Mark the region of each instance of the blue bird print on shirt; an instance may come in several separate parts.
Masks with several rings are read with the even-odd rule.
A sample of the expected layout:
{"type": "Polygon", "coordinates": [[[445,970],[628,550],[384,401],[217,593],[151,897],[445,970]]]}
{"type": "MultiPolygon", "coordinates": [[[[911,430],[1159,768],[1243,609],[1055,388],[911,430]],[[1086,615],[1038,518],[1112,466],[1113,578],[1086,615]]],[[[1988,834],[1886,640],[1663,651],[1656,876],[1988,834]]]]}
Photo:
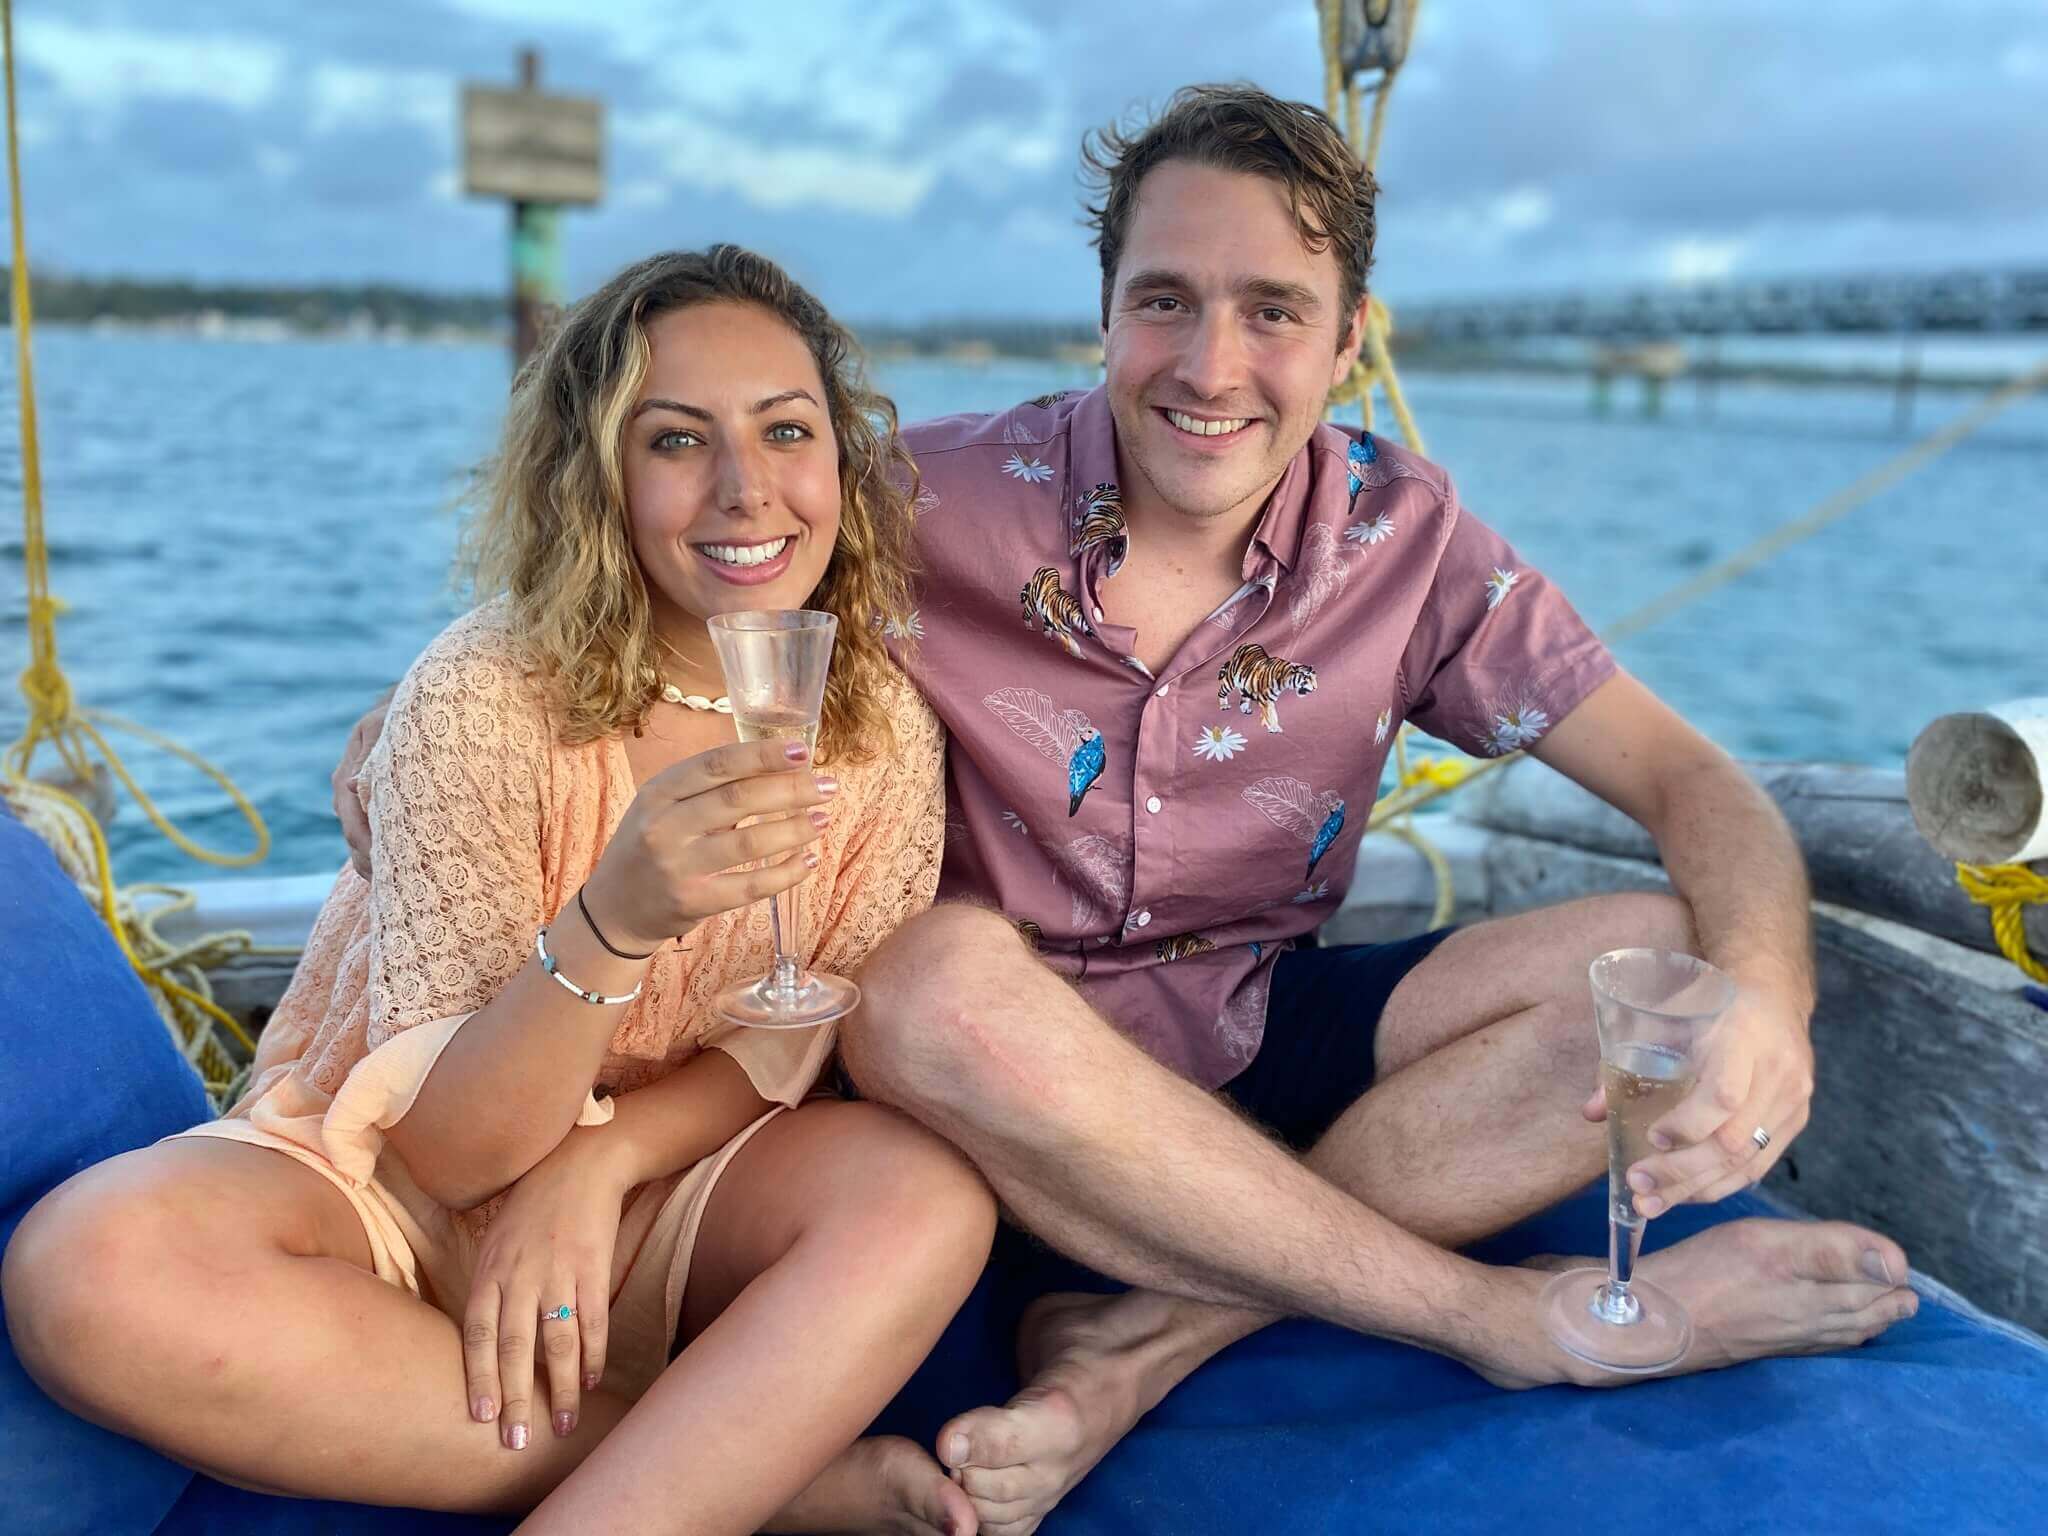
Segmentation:
{"type": "Polygon", "coordinates": [[[1242,798],[1265,817],[1309,845],[1308,877],[1333,845],[1344,825],[1346,803],[1333,791],[1318,791],[1304,781],[1284,775],[1257,779],[1242,792],[1242,798]]]}
{"type": "Polygon", "coordinates": [[[1072,754],[1068,763],[1069,816],[1076,814],[1086,794],[1100,777],[1105,767],[1106,755],[1102,737],[1091,730],[1090,734],[1072,754]]]}
{"type": "Polygon", "coordinates": [[[1107,763],[1105,741],[1083,712],[1059,707],[1049,696],[1030,688],[1003,688],[985,696],[983,702],[1011,732],[1027,742],[1043,757],[1065,769],[1069,817],[1076,815],[1086,794],[1102,776],[1107,763]]]}
{"type": "Polygon", "coordinates": [[[1305,878],[1312,878],[1316,865],[1328,850],[1342,829],[1345,818],[1345,809],[1341,800],[1324,820],[1311,845],[1309,859],[1305,878]]]}
{"type": "Polygon", "coordinates": [[[1378,448],[1371,434],[1367,433],[1351,443],[1347,451],[1347,460],[1349,472],[1349,494],[1355,498],[1364,485],[1362,472],[1364,467],[1375,462],[1378,456],[1378,448]]]}

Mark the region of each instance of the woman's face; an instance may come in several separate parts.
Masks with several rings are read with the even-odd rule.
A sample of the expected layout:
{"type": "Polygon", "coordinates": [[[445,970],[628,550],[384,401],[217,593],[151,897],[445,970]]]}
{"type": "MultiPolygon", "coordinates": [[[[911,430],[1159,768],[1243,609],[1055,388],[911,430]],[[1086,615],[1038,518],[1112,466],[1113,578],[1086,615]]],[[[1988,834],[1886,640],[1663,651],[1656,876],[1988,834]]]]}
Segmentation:
{"type": "Polygon", "coordinates": [[[768,310],[719,300],[664,314],[646,326],[652,358],[624,430],[623,469],[633,549],[651,591],[657,627],[672,630],[680,614],[702,620],[723,612],[805,607],[831,559],[840,521],[839,461],[821,377],[809,349],[796,332],[768,310]]]}

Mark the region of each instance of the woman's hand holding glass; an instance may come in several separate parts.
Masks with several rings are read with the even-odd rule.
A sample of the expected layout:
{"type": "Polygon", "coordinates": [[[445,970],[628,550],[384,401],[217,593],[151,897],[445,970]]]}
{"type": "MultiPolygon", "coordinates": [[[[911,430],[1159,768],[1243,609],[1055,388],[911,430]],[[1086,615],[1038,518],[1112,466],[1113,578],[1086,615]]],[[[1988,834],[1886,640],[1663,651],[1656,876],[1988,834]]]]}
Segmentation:
{"type": "Polygon", "coordinates": [[[826,804],[839,792],[836,778],[809,770],[811,750],[801,742],[766,740],[718,747],[680,762],[649,779],[640,790],[584,888],[586,904],[605,942],[634,954],[650,953],[669,938],[685,935],[707,917],[747,906],[799,885],[819,862],[811,846],[830,824],[826,804]]]}
{"type": "Polygon", "coordinates": [[[501,1444],[518,1451],[528,1444],[536,1379],[536,1343],[544,1363],[549,1419],[560,1437],[572,1433],[581,1410],[581,1391],[596,1389],[604,1372],[611,1273],[622,1205],[631,1183],[600,1127],[578,1128],[513,1186],[483,1237],[462,1327],[465,1382],[471,1416],[479,1422],[498,1421],[501,1444]]]}

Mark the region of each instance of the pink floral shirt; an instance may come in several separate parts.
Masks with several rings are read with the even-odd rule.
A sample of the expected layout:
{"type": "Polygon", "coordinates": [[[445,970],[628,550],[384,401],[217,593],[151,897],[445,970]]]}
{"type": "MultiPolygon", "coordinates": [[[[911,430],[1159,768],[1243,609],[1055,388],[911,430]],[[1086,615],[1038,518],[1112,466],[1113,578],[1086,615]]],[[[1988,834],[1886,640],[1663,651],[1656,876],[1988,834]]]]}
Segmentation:
{"type": "Polygon", "coordinates": [[[1018,922],[1050,964],[1151,1055],[1207,1088],[1235,1077],[1259,1049],[1273,964],[1288,942],[1317,928],[1343,899],[1394,734],[1404,721],[1483,756],[1531,744],[1613,673],[1615,663],[1561,594],[1462,506],[1442,469],[1376,438],[1324,424],[1282,475],[1245,553],[1241,584],[1156,676],[1136,659],[1135,632],[1104,621],[1098,593],[1128,552],[1107,394],[1047,395],[1001,414],[941,418],[905,430],[924,476],[919,538],[923,582],[918,611],[889,625],[903,660],[948,728],[948,834],[939,897],[990,904],[1018,922]]]}

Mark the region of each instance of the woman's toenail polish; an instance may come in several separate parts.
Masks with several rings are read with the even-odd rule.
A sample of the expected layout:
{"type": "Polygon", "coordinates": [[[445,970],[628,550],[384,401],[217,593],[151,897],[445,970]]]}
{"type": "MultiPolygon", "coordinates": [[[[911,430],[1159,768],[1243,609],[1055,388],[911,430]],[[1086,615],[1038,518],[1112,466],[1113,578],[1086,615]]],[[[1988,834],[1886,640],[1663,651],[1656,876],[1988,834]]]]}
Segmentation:
{"type": "Polygon", "coordinates": [[[1888,1264],[1884,1257],[1877,1250],[1867,1250],[1863,1256],[1861,1264],[1864,1273],[1875,1282],[1889,1285],[1897,1283],[1890,1272],[1888,1264]]]}

